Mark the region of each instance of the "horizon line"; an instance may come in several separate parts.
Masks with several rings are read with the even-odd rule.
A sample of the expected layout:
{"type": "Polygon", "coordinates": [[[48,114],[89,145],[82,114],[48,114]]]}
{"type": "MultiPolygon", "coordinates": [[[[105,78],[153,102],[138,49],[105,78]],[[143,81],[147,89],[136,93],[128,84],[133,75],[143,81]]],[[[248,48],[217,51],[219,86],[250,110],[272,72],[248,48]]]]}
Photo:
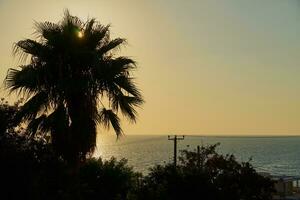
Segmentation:
{"type": "MultiPolygon", "coordinates": [[[[164,133],[154,134],[140,134],[132,133],[122,134],[121,139],[122,137],[131,136],[163,136],[174,135],[190,137],[300,137],[300,133],[298,134],[168,134],[164,133]]],[[[99,134],[101,135],[108,136],[115,136],[114,134],[104,133],[103,132],[99,134]]]]}

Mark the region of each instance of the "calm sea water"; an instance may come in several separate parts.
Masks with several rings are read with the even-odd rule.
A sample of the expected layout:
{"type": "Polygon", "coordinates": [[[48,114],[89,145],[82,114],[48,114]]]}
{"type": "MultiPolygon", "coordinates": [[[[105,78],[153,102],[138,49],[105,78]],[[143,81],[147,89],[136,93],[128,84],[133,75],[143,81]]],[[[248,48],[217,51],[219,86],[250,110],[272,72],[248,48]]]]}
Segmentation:
{"type": "MultiPolygon", "coordinates": [[[[268,172],[273,174],[300,175],[300,137],[240,137],[186,136],[185,139],[178,142],[178,150],[187,149],[194,150],[197,145],[205,144],[213,144],[220,142],[221,144],[218,149],[219,152],[225,154],[234,154],[239,161],[248,161],[251,156],[252,160],[251,163],[255,166],[258,171],[268,172]]],[[[156,164],[162,164],[168,162],[172,162],[173,157],[173,142],[168,140],[166,136],[125,136],[118,140],[114,137],[100,134],[98,138],[98,146],[95,153],[95,156],[100,156],[106,159],[108,159],[113,156],[119,159],[124,158],[128,159],[128,163],[140,172],[147,173],[149,168],[156,164]]]]}

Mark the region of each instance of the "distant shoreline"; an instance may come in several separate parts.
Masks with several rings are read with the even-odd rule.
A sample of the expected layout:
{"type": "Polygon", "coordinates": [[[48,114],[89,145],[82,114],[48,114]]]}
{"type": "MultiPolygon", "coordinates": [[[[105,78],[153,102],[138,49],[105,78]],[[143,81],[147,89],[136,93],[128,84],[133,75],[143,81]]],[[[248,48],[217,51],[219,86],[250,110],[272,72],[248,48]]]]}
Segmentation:
{"type": "MultiPolygon", "coordinates": [[[[295,137],[300,137],[300,133],[299,135],[220,135],[214,134],[216,135],[200,134],[194,134],[196,135],[190,134],[175,134],[179,136],[185,135],[183,136],[188,137],[211,137],[224,138],[228,137],[232,138],[236,137],[237,138],[278,138],[295,137]]],[[[121,136],[121,138],[124,137],[131,136],[152,137],[166,137],[169,135],[176,135],[174,134],[126,134],[125,132],[124,136],[121,136]]],[[[112,136],[114,137],[116,135],[108,134],[103,134],[103,133],[99,135],[102,136],[112,136]]]]}

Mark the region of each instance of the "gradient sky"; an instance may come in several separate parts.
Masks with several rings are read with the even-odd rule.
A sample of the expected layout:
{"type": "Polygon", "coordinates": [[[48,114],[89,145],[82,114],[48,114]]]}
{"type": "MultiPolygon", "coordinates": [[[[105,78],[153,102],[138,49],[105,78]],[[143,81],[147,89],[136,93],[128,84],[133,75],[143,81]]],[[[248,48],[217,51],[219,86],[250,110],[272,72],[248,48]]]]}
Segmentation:
{"type": "Polygon", "coordinates": [[[34,21],[49,21],[56,22],[62,17],[64,8],[68,8],[71,13],[85,19],[89,17],[94,17],[104,24],[112,24],[112,36],[127,37],[129,45],[122,50],[121,54],[130,56],[138,61],[139,69],[135,74],[138,84],[143,92],[146,103],[139,111],[139,119],[137,125],[131,125],[124,121],[123,125],[125,134],[167,134],[246,135],[300,135],[300,2],[296,0],[253,0],[249,1],[239,0],[192,0],[188,1],[176,0],[153,0],[149,1],[135,0],[118,1],[114,0],[91,0],[87,1],[61,0],[44,1],[40,0],[0,0],[0,23],[1,27],[0,48],[0,79],[3,80],[9,67],[13,67],[18,65],[17,59],[12,58],[12,46],[14,42],[25,38],[32,37],[34,21]]]}

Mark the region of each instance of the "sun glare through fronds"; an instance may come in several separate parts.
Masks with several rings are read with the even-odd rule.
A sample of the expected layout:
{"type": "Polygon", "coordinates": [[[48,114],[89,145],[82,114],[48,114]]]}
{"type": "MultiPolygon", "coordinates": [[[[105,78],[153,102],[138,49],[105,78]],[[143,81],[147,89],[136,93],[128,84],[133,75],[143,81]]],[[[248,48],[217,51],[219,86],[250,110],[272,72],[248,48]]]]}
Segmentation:
{"type": "Polygon", "coordinates": [[[84,36],[83,32],[81,31],[80,30],[77,34],[77,35],[79,38],[83,38],[84,36]]]}

